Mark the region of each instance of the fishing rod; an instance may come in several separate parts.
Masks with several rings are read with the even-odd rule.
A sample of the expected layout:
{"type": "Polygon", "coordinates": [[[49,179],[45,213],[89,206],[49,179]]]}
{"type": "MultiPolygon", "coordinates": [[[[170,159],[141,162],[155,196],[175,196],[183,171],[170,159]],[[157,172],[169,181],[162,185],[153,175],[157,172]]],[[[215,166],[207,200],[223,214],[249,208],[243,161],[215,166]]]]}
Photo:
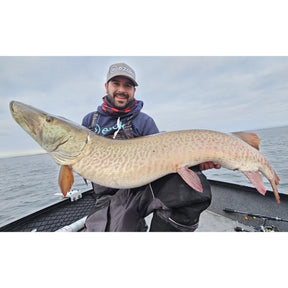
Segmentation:
{"type": "Polygon", "coordinates": [[[279,221],[288,222],[288,219],[284,219],[279,217],[275,217],[258,214],[255,214],[247,212],[246,212],[235,210],[228,208],[224,208],[223,211],[229,213],[236,213],[243,214],[247,216],[259,218],[270,220],[279,221]]]}
{"type": "MultiPolygon", "coordinates": [[[[263,219],[263,224],[257,229],[255,229],[256,231],[259,230],[262,232],[279,232],[279,230],[277,227],[270,225],[272,226],[267,226],[265,225],[267,220],[280,221],[284,222],[288,222],[288,219],[284,219],[279,217],[275,217],[264,215],[246,212],[236,210],[228,208],[224,208],[223,211],[227,213],[236,213],[241,214],[255,218],[259,218],[263,219]]],[[[237,232],[250,232],[240,227],[236,227],[233,229],[237,232]]]]}

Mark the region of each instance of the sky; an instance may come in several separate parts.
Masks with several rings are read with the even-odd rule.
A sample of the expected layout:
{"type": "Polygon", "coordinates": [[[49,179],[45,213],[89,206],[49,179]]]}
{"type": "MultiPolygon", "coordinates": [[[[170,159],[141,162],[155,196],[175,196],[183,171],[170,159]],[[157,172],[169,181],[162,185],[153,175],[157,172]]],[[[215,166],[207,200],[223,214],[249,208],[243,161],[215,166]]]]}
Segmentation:
{"type": "MultiPolygon", "coordinates": [[[[165,131],[198,128],[227,132],[277,126],[288,125],[287,86],[288,57],[261,57],[268,56],[287,55],[288,47],[287,36],[287,1],[243,0],[239,1],[221,0],[137,1],[127,0],[117,1],[67,0],[33,1],[9,0],[0,4],[0,122],[0,156],[38,150],[40,146],[16,124],[9,113],[9,101],[14,100],[21,101],[56,115],[60,115],[79,123],[87,113],[96,109],[105,93],[104,87],[105,77],[110,64],[124,61],[135,69],[139,85],[135,97],[144,101],[144,111],[154,118],[160,130],[165,131]]],[[[259,282],[255,275],[258,266],[262,269],[267,243],[249,235],[249,245],[243,245],[243,236],[239,241],[231,235],[206,237],[185,234],[178,243],[175,237],[153,238],[151,244],[147,237],[133,241],[121,237],[116,239],[119,245],[114,245],[116,234],[108,248],[113,251],[113,259],[121,259],[120,267],[132,269],[132,274],[138,275],[139,271],[158,271],[146,278],[163,286],[164,278],[159,276],[167,272],[174,260],[179,262],[179,254],[191,259],[186,273],[184,265],[173,266],[173,272],[169,278],[169,284],[181,286],[183,281],[187,284],[191,269],[196,271],[199,279],[205,278],[209,269],[212,286],[225,265],[226,275],[235,275],[235,271],[243,268],[249,255],[253,255],[253,273],[245,270],[250,283],[259,282]],[[215,265],[204,256],[209,255],[209,259],[226,259],[224,265],[215,265]],[[162,259],[161,264],[151,262],[151,255],[157,255],[157,259],[162,259]],[[231,268],[226,265],[227,259],[234,262],[231,268]],[[237,261],[235,261],[235,247],[237,247],[237,261]],[[131,262],[136,263],[134,272],[131,262]],[[195,249],[200,246],[206,249],[195,249]]],[[[7,280],[13,279],[15,269],[10,269],[11,249],[5,249],[12,246],[25,262],[17,263],[23,275],[29,275],[25,269],[28,259],[32,259],[34,264],[41,261],[42,265],[35,266],[37,275],[51,266],[57,252],[62,253],[63,245],[59,245],[59,237],[41,239],[41,247],[38,237],[33,242],[32,236],[21,240],[28,248],[29,256],[23,253],[23,246],[18,246],[19,238],[8,237],[1,255],[7,280]],[[43,262],[43,252],[47,261],[43,262]]],[[[93,263],[92,276],[96,265],[103,279],[111,278],[105,269],[101,269],[103,263],[110,265],[111,256],[107,258],[107,249],[101,249],[106,253],[97,252],[98,262],[93,263]]],[[[85,243],[79,255],[87,255],[91,256],[91,249],[97,240],[98,245],[107,246],[107,237],[102,238],[97,234],[97,239],[85,236],[85,243]]],[[[268,279],[262,276],[264,282],[282,283],[284,279],[280,277],[268,279]]],[[[66,248],[74,249],[74,242],[63,239],[66,248]]],[[[277,238],[277,243],[285,245],[287,240],[282,235],[277,238]]],[[[277,267],[279,275],[285,275],[285,265],[277,267]]],[[[74,276],[72,286],[79,284],[74,276]]],[[[86,276],[87,285],[91,284],[90,278],[86,276]]],[[[282,259],[287,255],[282,251],[280,255],[282,259]]],[[[86,264],[84,273],[88,276],[86,264]]],[[[78,277],[83,285],[83,277],[78,277]]],[[[23,286],[23,277],[19,277],[23,286]]],[[[271,260],[275,262],[275,254],[271,260]]]]}
{"type": "Polygon", "coordinates": [[[131,66],[136,72],[136,78],[139,85],[136,90],[135,98],[144,101],[143,112],[149,114],[155,120],[160,131],[170,131],[188,129],[209,129],[225,132],[239,131],[288,125],[287,113],[288,109],[288,57],[216,56],[109,56],[1,56],[0,61],[0,155],[7,155],[15,153],[25,153],[41,149],[37,143],[16,124],[9,112],[9,101],[16,100],[31,105],[52,114],[62,116],[80,124],[84,116],[88,113],[95,110],[102,102],[102,98],[105,94],[104,83],[109,66],[114,63],[124,62],[131,66]]]}

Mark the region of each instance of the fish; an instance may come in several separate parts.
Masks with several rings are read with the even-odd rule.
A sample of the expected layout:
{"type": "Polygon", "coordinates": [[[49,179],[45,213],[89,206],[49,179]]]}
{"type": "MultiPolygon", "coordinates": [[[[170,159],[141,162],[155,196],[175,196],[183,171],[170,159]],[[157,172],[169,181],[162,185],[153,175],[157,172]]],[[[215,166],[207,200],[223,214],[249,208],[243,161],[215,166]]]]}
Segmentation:
{"type": "Polygon", "coordinates": [[[10,110],[13,118],[42,148],[46,150],[56,163],[61,166],[58,180],[61,191],[65,197],[70,190],[74,182],[73,172],[77,173],[85,179],[107,187],[119,189],[140,187],[171,173],[178,173],[187,184],[196,191],[203,192],[203,188],[197,174],[188,168],[205,162],[212,161],[227,169],[241,171],[261,194],[265,196],[266,190],[261,174],[269,180],[278,204],[280,204],[280,198],[277,187],[280,179],[267,160],[259,150],[260,139],[255,133],[237,132],[230,134],[216,131],[199,129],[165,132],[152,135],[123,140],[112,139],[98,135],[85,127],[62,117],[53,115],[31,106],[17,101],[10,101],[10,110]]]}

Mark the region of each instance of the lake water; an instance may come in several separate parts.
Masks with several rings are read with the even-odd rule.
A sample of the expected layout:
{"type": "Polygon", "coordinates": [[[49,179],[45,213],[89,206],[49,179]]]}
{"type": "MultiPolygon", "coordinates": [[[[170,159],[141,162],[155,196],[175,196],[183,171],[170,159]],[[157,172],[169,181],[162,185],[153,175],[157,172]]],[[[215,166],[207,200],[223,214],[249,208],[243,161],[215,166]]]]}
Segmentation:
{"type": "MultiPolygon", "coordinates": [[[[63,197],[60,195],[54,195],[61,193],[58,183],[58,175],[60,167],[52,159],[48,154],[39,154],[37,155],[21,156],[9,158],[0,158],[0,165],[0,226],[4,225],[4,224],[36,211],[49,205],[60,201],[63,197]]],[[[75,181],[72,189],[78,189],[81,191],[85,191],[91,188],[91,184],[87,187],[83,179],[75,173],[74,176],[75,181]]]]}
{"type": "MultiPolygon", "coordinates": [[[[253,131],[258,135],[261,140],[260,149],[261,153],[266,157],[272,167],[276,172],[280,179],[280,183],[278,187],[279,193],[288,194],[288,155],[287,151],[288,135],[288,126],[283,127],[258,130],[253,131]]],[[[212,169],[204,172],[206,176],[210,179],[217,180],[239,184],[248,186],[253,187],[253,186],[244,175],[239,171],[233,171],[225,169],[212,169]]],[[[263,178],[264,184],[268,190],[272,190],[270,183],[264,176],[263,178]]]]}
{"type": "MultiPolygon", "coordinates": [[[[0,158],[0,226],[10,222],[61,200],[63,196],[54,195],[61,192],[58,186],[58,177],[59,167],[48,154],[39,154],[37,155],[22,156],[7,158],[0,158]]],[[[261,144],[260,149],[277,173],[281,180],[278,187],[280,193],[288,194],[288,180],[286,176],[288,175],[287,147],[288,139],[288,126],[284,127],[259,130],[255,131],[261,139],[261,144]]],[[[203,173],[210,179],[224,181],[248,186],[252,186],[248,180],[241,172],[224,169],[217,170],[213,169],[203,173]]],[[[87,187],[82,178],[75,174],[75,182],[73,188],[81,191],[85,191],[91,188],[91,184],[87,187]]],[[[270,183],[263,177],[266,188],[271,191],[270,183]]]]}

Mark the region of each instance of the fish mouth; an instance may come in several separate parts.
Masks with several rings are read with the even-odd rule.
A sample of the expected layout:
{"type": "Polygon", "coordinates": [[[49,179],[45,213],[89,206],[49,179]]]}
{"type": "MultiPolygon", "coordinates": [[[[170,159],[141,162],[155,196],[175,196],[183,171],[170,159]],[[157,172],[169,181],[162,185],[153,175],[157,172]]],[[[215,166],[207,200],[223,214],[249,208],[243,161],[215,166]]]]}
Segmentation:
{"type": "Polygon", "coordinates": [[[11,113],[14,113],[14,109],[13,106],[15,102],[16,101],[11,101],[10,104],[10,109],[11,113]]]}
{"type": "Polygon", "coordinates": [[[42,127],[42,120],[44,113],[41,111],[23,103],[15,101],[11,101],[10,104],[10,108],[11,114],[15,121],[29,134],[34,138],[33,136],[37,136],[42,127]]]}
{"type": "Polygon", "coordinates": [[[63,141],[58,144],[53,150],[49,151],[50,152],[54,152],[58,150],[58,148],[67,143],[70,139],[70,137],[69,137],[65,139],[63,139],[63,141]]]}

